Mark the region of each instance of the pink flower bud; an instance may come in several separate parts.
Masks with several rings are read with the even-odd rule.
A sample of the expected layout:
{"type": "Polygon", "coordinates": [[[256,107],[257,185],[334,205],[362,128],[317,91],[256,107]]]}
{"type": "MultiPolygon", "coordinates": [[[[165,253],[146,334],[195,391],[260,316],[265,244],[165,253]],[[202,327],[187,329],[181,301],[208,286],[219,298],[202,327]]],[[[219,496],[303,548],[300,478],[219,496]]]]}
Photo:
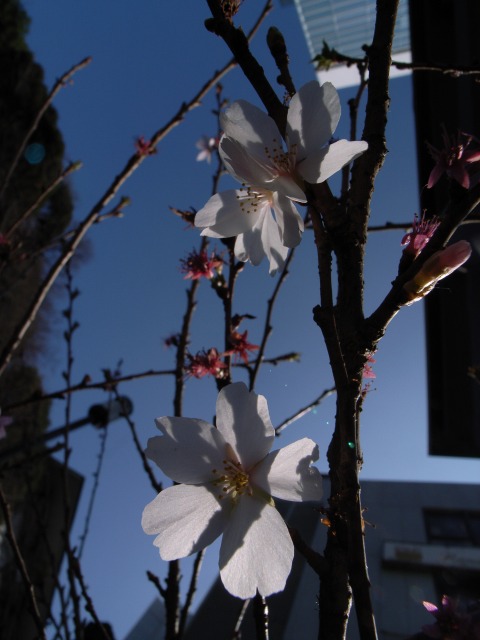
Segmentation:
{"type": "Polygon", "coordinates": [[[435,253],[427,260],[413,279],[404,285],[404,289],[410,297],[409,304],[424,297],[432,290],[438,281],[444,278],[461,266],[468,260],[472,251],[471,244],[463,239],[435,253]]]}
{"type": "Polygon", "coordinates": [[[472,250],[470,243],[464,240],[461,240],[435,253],[426,261],[421,270],[427,274],[434,276],[437,280],[445,277],[455,270],[467,261],[471,254],[472,250]]]}

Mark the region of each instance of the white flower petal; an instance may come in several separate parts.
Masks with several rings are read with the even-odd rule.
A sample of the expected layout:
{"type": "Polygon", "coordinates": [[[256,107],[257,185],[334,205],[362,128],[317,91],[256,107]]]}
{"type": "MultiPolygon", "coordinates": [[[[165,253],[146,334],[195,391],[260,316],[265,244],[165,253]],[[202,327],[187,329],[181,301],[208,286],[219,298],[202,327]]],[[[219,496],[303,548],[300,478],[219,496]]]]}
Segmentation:
{"type": "Polygon", "coordinates": [[[230,520],[224,532],[220,553],[219,563],[221,579],[226,589],[235,596],[245,599],[255,596],[257,590],[264,597],[284,589],[287,578],[290,572],[294,553],[293,545],[287,528],[282,518],[276,509],[265,502],[250,496],[243,496],[238,502],[231,514],[230,520]]]}
{"type": "Polygon", "coordinates": [[[265,186],[275,178],[277,172],[272,171],[272,167],[265,164],[266,158],[264,152],[262,157],[258,158],[247,151],[239,142],[224,135],[221,140],[219,148],[220,155],[229,173],[241,183],[258,186],[265,186]]]}
{"type": "Polygon", "coordinates": [[[244,383],[240,382],[225,386],[219,393],[216,406],[217,427],[228,444],[233,448],[245,470],[249,470],[256,463],[267,455],[273,443],[274,437],[274,430],[270,420],[266,399],[262,396],[248,390],[244,383]]]}
{"type": "Polygon", "coordinates": [[[287,118],[286,138],[290,149],[295,144],[297,149],[297,162],[301,161],[324,146],[330,139],[337,126],[341,112],[340,101],[336,90],[331,83],[327,82],[320,86],[316,80],[303,85],[290,102],[287,118]]]}
{"type": "Polygon", "coordinates": [[[249,196],[245,190],[228,190],[211,197],[203,208],[196,213],[194,221],[196,226],[203,229],[202,234],[211,237],[217,237],[222,238],[233,237],[245,232],[254,226],[257,220],[259,215],[253,207],[253,203],[259,199],[254,196],[249,196]]]}
{"type": "Polygon", "coordinates": [[[283,244],[280,238],[280,233],[279,228],[270,211],[269,204],[265,211],[262,211],[254,227],[250,230],[238,236],[235,245],[235,254],[238,259],[244,262],[248,260],[255,266],[259,265],[265,256],[268,258],[270,267],[269,270],[270,275],[274,276],[279,269],[283,268],[289,250],[283,244]]]}
{"type": "Polygon", "coordinates": [[[270,215],[269,210],[262,218],[260,222],[253,229],[242,234],[237,241],[235,248],[236,256],[238,250],[238,256],[242,261],[249,260],[253,266],[257,266],[262,262],[264,257],[268,257],[262,239],[263,220],[270,215]]]}
{"type": "Polygon", "coordinates": [[[189,484],[198,484],[209,481],[213,478],[212,469],[219,468],[224,457],[225,443],[222,436],[215,427],[201,420],[176,417],[163,417],[156,420],[157,426],[166,435],[150,438],[145,452],[148,458],[154,461],[166,475],[176,482],[181,482],[189,484]]]}
{"type": "Polygon", "coordinates": [[[280,237],[280,230],[278,224],[270,213],[265,219],[263,224],[261,237],[265,252],[269,260],[269,272],[271,276],[274,276],[278,270],[283,268],[288,254],[288,248],[284,246],[280,237]]]}
{"type": "Polygon", "coordinates": [[[300,242],[304,228],[304,222],[293,203],[287,198],[279,194],[275,194],[273,203],[276,219],[280,234],[280,239],[283,245],[290,248],[297,246],[300,242]]]}
{"type": "Polygon", "coordinates": [[[289,445],[277,451],[272,452],[251,472],[251,480],[254,485],[259,487],[269,495],[282,499],[292,501],[318,501],[322,495],[322,480],[320,472],[314,467],[309,466],[319,458],[318,447],[311,439],[304,438],[289,445]]]}
{"type": "Polygon", "coordinates": [[[246,262],[249,260],[249,256],[244,244],[244,239],[246,234],[251,232],[247,232],[239,235],[236,239],[234,248],[234,252],[236,257],[239,261],[246,262]]]}
{"type": "Polygon", "coordinates": [[[258,158],[266,158],[265,147],[271,149],[282,147],[282,139],[279,131],[273,119],[260,109],[246,101],[240,100],[230,105],[221,115],[220,120],[222,129],[227,137],[237,141],[252,155],[258,158]]]}
{"type": "Polygon", "coordinates": [[[306,196],[303,190],[290,175],[280,175],[268,184],[269,191],[278,192],[284,196],[292,200],[303,203],[307,202],[306,196]]]}
{"type": "Polygon", "coordinates": [[[363,141],[355,141],[339,140],[326,148],[310,155],[302,162],[297,167],[298,172],[304,177],[306,181],[313,184],[322,182],[326,180],[365,151],[368,147],[367,143],[363,141]]]}
{"type": "Polygon", "coordinates": [[[227,509],[222,507],[211,489],[204,486],[186,485],[177,485],[164,490],[150,503],[145,508],[142,517],[142,526],[146,534],[158,534],[153,544],[158,547],[163,560],[169,561],[185,557],[204,548],[213,542],[223,531],[226,525],[228,515],[227,509]]]}
{"type": "Polygon", "coordinates": [[[278,227],[273,219],[271,212],[270,204],[266,203],[252,229],[239,236],[238,247],[236,243],[235,251],[239,251],[246,259],[250,261],[252,265],[257,266],[261,263],[264,257],[270,258],[268,250],[272,238],[269,235],[269,224],[273,221],[273,227],[270,231],[271,235],[278,238],[278,243],[281,243],[278,227]]]}
{"type": "Polygon", "coordinates": [[[260,257],[260,251],[263,258],[264,254],[269,260],[269,272],[273,277],[279,269],[283,268],[288,253],[288,249],[282,242],[280,235],[280,229],[270,210],[269,210],[262,219],[261,224],[257,224],[252,231],[243,234],[245,246],[249,253],[252,264],[259,264],[260,260],[255,261],[257,256],[255,250],[260,257]]]}

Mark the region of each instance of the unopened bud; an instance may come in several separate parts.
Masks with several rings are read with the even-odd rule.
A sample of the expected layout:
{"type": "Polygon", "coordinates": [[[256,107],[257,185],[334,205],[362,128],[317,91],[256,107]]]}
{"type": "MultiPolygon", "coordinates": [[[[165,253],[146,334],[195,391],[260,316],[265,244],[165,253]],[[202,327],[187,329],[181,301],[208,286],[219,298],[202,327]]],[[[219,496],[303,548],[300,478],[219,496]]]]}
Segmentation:
{"type": "Polygon", "coordinates": [[[464,264],[470,257],[472,250],[470,243],[464,240],[461,240],[435,253],[427,260],[413,279],[404,285],[404,289],[407,293],[409,297],[408,305],[424,297],[432,290],[438,281],[444,278],[464,264]]]}

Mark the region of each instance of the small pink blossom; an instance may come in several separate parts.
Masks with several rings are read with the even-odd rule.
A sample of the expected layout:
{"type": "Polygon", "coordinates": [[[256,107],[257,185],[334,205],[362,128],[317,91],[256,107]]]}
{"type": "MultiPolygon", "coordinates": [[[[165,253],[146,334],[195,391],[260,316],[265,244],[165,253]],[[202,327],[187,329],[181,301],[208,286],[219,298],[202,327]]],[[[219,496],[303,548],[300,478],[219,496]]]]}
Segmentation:
{"type": "Polygon", "coordinates": [[[157,153],[157,148],[153,147],[151,141],[144,138],[144,136],[140,136],[135,140],[135,144],[136,152],[138,156],[146,156],[153,155],[157,153]]]}
{"type": "Polygon", "coordinates": [[[439,219],[435,216],[427,220],[424,213],[420,218],[416,213],[413,220],[412,231],[406,234],[401,241],[401,245],[405,246],[404,253],[409,255],[414,258],[422,251],[429,241],[438,227],[440,223],[439,219]]]}
{"type": "Polygon", "coordinates": [[[443,149],[437,149],[427,142],[428,149],[436,163],[430,174],[429,179],[427,184],[427,188],[432,188],[444,173],[450,178],[456,180],[463,188],[468,189],[470,186],[470,177],[466,165],[480,161],[480,149],[467,149],[472,141],[476,139],[470,134],[458,132],[456,136],[449,136],[445,130],[442,135],[444,143],[443,149]]]}
{"type": "Polygon", "coordinates": [[[212,137],[203,136],[196,142],[196,146],[199,152],[196,157],[196,161],[205,161],[210,164],[212,159],[213,153],[218,149],[218,145],[219,141],[218,138],[212,137]]]}
{"type": "Polygon", "coordinates": [[[0,233],[0,246],[7,246],[9,245],[9,241],[6,235],[2,233],[0,233]]]}
{"type": "Polygon", "coordinates": [[[226,353],[234,356],[237,360],[242,359],[246,365],[249,359],[248,352],[258,350],[260,346],[249,343],[247,339],[248,335],[248,331],[246,331],[242,334],[236,331],[232,331],[230,338],[230,341],[232,345],[232,349],[226,353]]]}
{"type": "Polygon", "coordinates": [[[480,640],[480,626],[478,618],[478,611],[470,613],[463,609],[453,600],[444,594],[440,607],[426,601],[423,602],[424,607],[436,618],[435,624],[426,625],[421,629],[427,637],[442,640],[480,640]]]}
{"type": "Polygon", "coordinates": [[[368,379],[375,379],[376,375],[374,371],[373,372],[372,364],[376,363],[376,361],[373,357],[373,354],[369,354],[367,358],[367,362],[365,363],[363,368],[362,377],[368,379]]]}
{"type": "Polygon", "coordinates": [[[208,279],[212,278],[220,273],[223,265],[223,260],[213,252],[209,258],[206,250],[202,251],[199,253],[194,249],[185,259],[181,259],[181,271],[186,274],[184,278],[189,279],[196,280],[204,277],[208,279]]]}
{"type": "Polygon", "coordinates": [[[197,378],[201,378],[210,375],[216,378],[222,378],[227,365],[221,360],[221,355],[216,348],[211,348],[207,351],[203,350],[193,356],[189,354],[187,356],[191,362],[186,367],[187,375],[197,378]]]}

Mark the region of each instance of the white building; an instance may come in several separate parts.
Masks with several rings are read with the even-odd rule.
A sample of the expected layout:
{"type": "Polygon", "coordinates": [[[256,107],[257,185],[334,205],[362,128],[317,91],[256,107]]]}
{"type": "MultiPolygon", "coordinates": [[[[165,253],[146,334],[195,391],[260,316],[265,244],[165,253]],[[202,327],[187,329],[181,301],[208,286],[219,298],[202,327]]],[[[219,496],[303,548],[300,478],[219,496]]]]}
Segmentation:
{"type": "MultiPolygon", "coordinates": [[[[310,54],[312,59],[321,53],[325,41],[330,48],[350,57],[361,58],[365,55],[362,46],[371,44],[374,30],[376,13],[376,0],[282,0],[282,5],[295,4],[310,54]]],[[[400,0],[397,18],[395,36],[393,43],[392,56],[397,62],[411,62],[408,0],[400,0]]],[[[335,65],[328,71],[322,71],[317,74],[321,83],[331,81],[338,89],[358,84],[359,76],[355,66],[335,65]]],[[[398,70],[393,67],[391,77],[407,74],[410,71],[398,70]]]]}

